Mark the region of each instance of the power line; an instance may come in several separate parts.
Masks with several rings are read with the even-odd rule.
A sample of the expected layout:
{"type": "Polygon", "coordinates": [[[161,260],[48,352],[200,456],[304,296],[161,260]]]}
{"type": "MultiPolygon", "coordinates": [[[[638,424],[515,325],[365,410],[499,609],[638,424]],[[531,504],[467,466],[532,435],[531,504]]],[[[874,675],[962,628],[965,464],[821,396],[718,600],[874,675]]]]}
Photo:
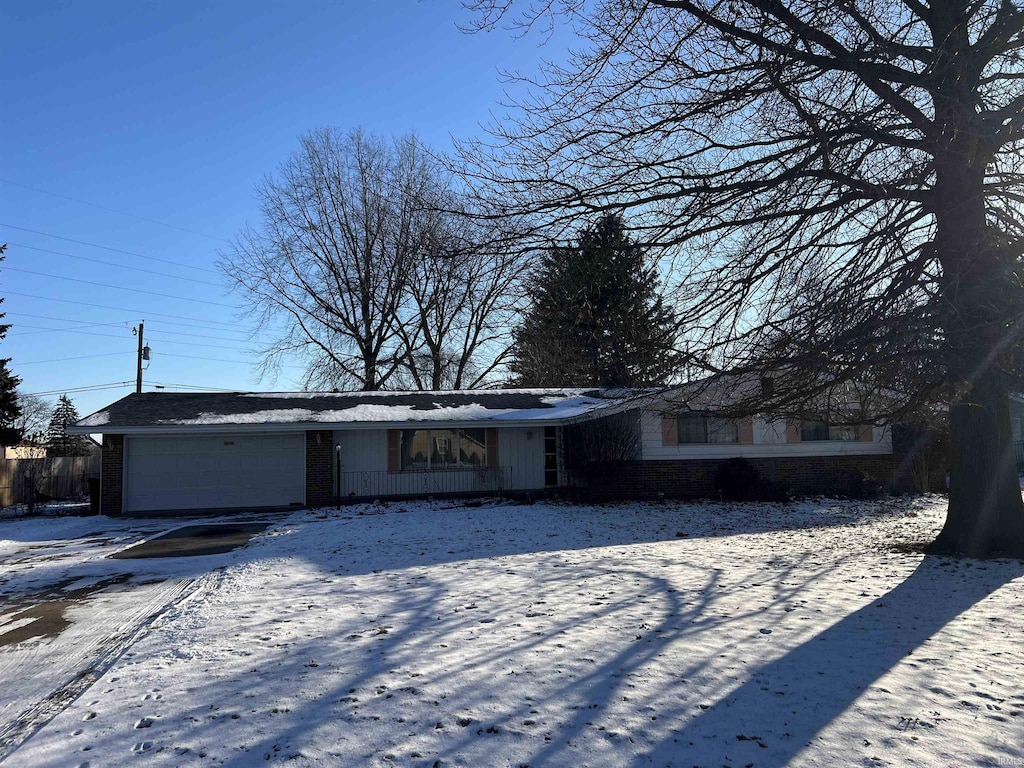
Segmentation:
{"type": "MultiPolygon", "coordinates": [[[[109,338],[124,339],[126,335],[119,335],[100,333],[90,331],[78,330],[78,328],[84,328],[93,327],[89,325],[77,326],[73,328],[50,328],[19,323],[14,327],[21,328],[26,328],[41,329],[24,333],[16,332],[9,332],[7,337],[21,337],[45,333],[56,332],[71,333],[109,338]]],[[[105,324],[93,324],[96,325],[107,325],[105,324]]]]}
{"type": "Polygon", "coordinates": [[[199,279],[175,275],[168,273],[136,267],[129,265],[72,254],[12,242],[7,245],[32,250],[101,264],[145,273],[189,282],[223,288],[222,284],[199,279]]]}
{"type": "Polygon", "coordinates": [[[144,294],[179,300],[189,301],[234,309],[239,309],[234,305],[189,297],[172,295],[159,292],[149,291],[127,287],[69,277],[38,272],[9,266],[4,266],[5,270],[79,283],[140,294],[144,294]]]}
{"type": "MultiPolygon", "coordinates": [[[[32,328],[41,330],[24,333],[11,332],[6,335],[10,338],[19,338],[41,334],[63,333],[70,334],[78,334],[82,336],[98,336],[105,339],[122,339],[126,337],[113,334],[98,334],[94,331],[80,331],[76,328],[47,328],[43,326],[29,326],[23,323],[18,323],[17,328],[32,328]]],[[[146,341],[157,341],[163,344],[179,344],[192,347],[208,347],[212,349],[230,349],[241,352],[246,351],[243,347],[230,347],[223,344],[207,344],[197,341],[178,341],[151,336],[147,336],[146,341]]],[[[225,339],[225,341],[238,341],[238,339],[225,339]]],[[[96,326],[107,325],[102,323],[95,323],[96,326]]],[[[81,328],[90,328],[93,326],[81,326],[81,328]]]]}
{"type": "Polygon", "coordinates": [[[245,349],[237,346],[216,345],[190,341],[178,341],[156,337],[148,336],[146,341],[161,342],[159,343],[182,345],[207,348],[222,349],[240,351],[246,351],[245,349]]]}
{"type": "Polygon", "coordinates": [[[210,235],[183,227],[119,210],[110,207],[41,189],[5,179],[0,178],[0,182],[50,196],[93,207],[102,210],[162,226],[214,240],[230,243],[227,239],[210,235]]]}
{"type": "Polygon", "coordinates": [[[179,354],[175,353],[159,353],[159,356],[163,357],[167,357],[202,360],[218,362],[251,365],[252,363],[248,361],[227,360],[222,358],[214,358],[179,354]]]}
{"type": "Polygon", "coordinates": [[[92,391],[98,391],[106,389],[111,389],[135,385],[133,381],[121,382],[106,384],[79,386],[42,392],[28,393],[28,396],[49,396],[59,394],[78,393],[92,391]]]}
{"type": "Polygon", "coordinates": [[[155,317],[165,317],[197,321],[201,323],[229,326],[244,327],[239,324],[193,317],[162,313],[146,310],[127,309],[122,307],[85,302],[31,294],[9,290],[5,290],[4,294],[9,296],[13,295],[38,299],[86,306],[95,308],[110,309],[120,312],[129,312],[144,317],[150,316],[155,317]]]}
{"type": "MultiPolygon", "coordinates": [[[[135,386],[135,381],[125,381],[103,384],[76,386],[42,392],[29,393],[25,396],[49,396],[63,394],[72,394],[121,388],[135,386]]],[[[239,390],[232,390],[178,383],[148,382],[143,386],[156,386],[222,392],[234,392],[239,390]]]]}
{"type": "MultiPolygon", "coordinates": [[[[27,317],[52,320],[62,322],[69,322],[78,323],[82,322],[82,318],[68,318],[42,315],[13,311],[8,311],[7,315],[19,317],[27,317]]],[[[180,323],[162,320],[160,325],[178,326],[222,331],[249,335],[251,331],[213,328],[209,328],[201,324],[180,323]]],[[[231,341],[240,341],[226,337],[212,336],[175,331],[159,331],[163,333],[168,333],[172,335],[192,336],[231,341]]],[[[94,325],[108,325],[112,326],[133,323],[134,320],[129,319],[121,321],[106,323],[97,323],[94,325]]]]}
{"type": "MultiPolygon", "coordinates": [[[[23,333],[16,331],[7,333],[7,338],[19,338],[31,335],[35,335],[56,332],[72,333],[110,338],[124,338],[123,336],[79,330],[77,328],[83,328],[94,327],[89,325],[79,326],[72,328],[49,328],[45,327],[19,323],[14,327],[23,328],[39,329],[23,333]]],[[[103,324],[94,324],[97,325],[105,325],[103,324]]]]}
{"type": "MultiPolygon", "coordinates": [[[[213,358],[172,353],[160,353],[160,357],[167,357],[191,359],[204,360],[224,363],[228,363],[252,365],[254,363],[247,361],[228,360],[220,358],[213,358]]],[[[306,370],[301,366],[293,366],[283,365],[282,368],[287,368],[299,370],[306,370]]]]}
{"type": "MultiPolygon", "coordinates": [[[[210,328],[201,324],[173,322],[162,320],[160,324],[165,325],[187,327],[192,328],[196,328],[226,332],[232,332],[247,335],[251,334],[251,330],[233,330],[229,328],[210,328]]],[[[190,335],[203,336],[200,334],[191,334],[182,332],[168,331],[160,331],[177,335],[190,335]]],[[[207,338],[220,338],[222,337],[204,336],[207,338]]],[[[231,339],[222,339],[226,341],[231,339]]]]}
{"type": "Polygon", "coordinates": [[[49,363],[69,361],[85,359],[90,359],[104,357],[117,356],[134,353],[122,352],[110,353],[94,355],[81,356],[46,360],[12,363],[12,366],[22,366],[49,363]]]}
{"type": "MultiPolygon", "coordinates": [[[[63,322],[71,322],[78,323],[82,322],[82,318],[65,318],[50,316],[46,316],[29,313],[18,312],[6,312],[5,315],[12,315],[20,317],[29,317],[41,319],[46,319],[63,322]]],[[[119,325],[123,323],[131,322],[129,319],[124,321],[120,321],[104,323],[96,323],[93,325],[119,325]]]]}
{"type": "MultiPolygon", "coordinates": [[[[40,333],[63,331],[72,332],[80,328],[128,326],[129,321],[118,322],[114,323],[109,322],[105,323],[93,323],[81,324],[80,321],[69,321],[63,322],[75,322],[79,324],[66,328],[52,328],[17,322],[10,324],[15,328],[19,329],[24,328],[40,329],[26,333],[22,333],[15,331],[8,334],[10,336],[21,336],[34,335],[40,333]]],[[[5,314],[22,316],[24,313],[7,313],[5,314]]],[[[24,316],[41,317],[33,315],[24,315],[24,316]]],[[[58,320],[57,318],[45,318],[47,319],[58,320]]]]}
{"type": "Polygon", "coordinates": [[[241,391],[239,390],[235,390],[186,384],[177,383],[151,382],[147,386],[173,387],[183,389],[203,391],[209,391],[223,393],[231,393],[241,391]]]}
{"type": "Polygon", "coordinates": [[[86,246],[92,247],[154,261],[161,262],[184,268],[218,274],[217,270],[185,264],[162,258],[154,257],[139,253],[120,249],[61,236],[8,224],[0,223],[0,227],[5,227],[19,231],[25,232],[86,246]]]}
{"type": "MultiPolygon", "coordinates": [[[[7,336],[16,338],[45,333],[59,332],[108,338],[122,339],[126,336],[79,330],[75,328],[49,328],[19,323],[16,327],[42,329],[31,331],[27,333],[9,332],[7,336]]],[[[147,336],[147,341],[155,341],[170,344],[233,350],[238,351],[246,351],[242,348],[235,346],[215,345],[189,341],[181,341],[147,336]]],[[[106,324],[93,324],[97,326],[106,324]]]]}
{"type": "MultiPolygon", "coordinates": [[[[161,330],[157,331],[163,334],[167,334],[175,336],[183,336],[219,340],[241,342],[246,340],[240,339],[202,334],[198,334],[176,331],[162,330],[162,325],[175,325],[172,323],[165,323],[161,322],[161,330]]],[[[236,333],[244,333],[239,331],[236,333]]]]}

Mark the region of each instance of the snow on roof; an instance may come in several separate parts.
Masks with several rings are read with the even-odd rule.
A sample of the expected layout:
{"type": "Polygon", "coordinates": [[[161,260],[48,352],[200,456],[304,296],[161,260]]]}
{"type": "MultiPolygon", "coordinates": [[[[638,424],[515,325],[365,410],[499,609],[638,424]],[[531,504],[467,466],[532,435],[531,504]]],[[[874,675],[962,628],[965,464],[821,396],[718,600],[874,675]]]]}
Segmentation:
{"type": "Polygon", "coordinates": [[[77,424],[77,426],[88,427],[98,427],[109,423],[110,417],[109,411],[101,410],[82,419],[77,424]]]}
{"type": "Polygon", "coordinates": [[[106,427],[105,431],[116,433],[117,428],[138,428],[171,426],[325,424],[362,424],[440,422],[559,422],[580,418],[597,411],[621,406],[649,392],[645,390],[619,389],[574,389],[477,390],[440,392],[362,392],[150,393],[132,394],[79,421],[73,429],[106,427]]]}

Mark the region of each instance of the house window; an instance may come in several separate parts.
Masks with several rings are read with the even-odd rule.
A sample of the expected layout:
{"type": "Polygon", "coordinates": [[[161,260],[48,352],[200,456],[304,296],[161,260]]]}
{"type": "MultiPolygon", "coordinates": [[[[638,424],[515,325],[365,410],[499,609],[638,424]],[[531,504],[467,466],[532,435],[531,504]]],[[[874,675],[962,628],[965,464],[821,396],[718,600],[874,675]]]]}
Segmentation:
{"type": "Polygon", "coordinates": [[[699,413],[687,413],[678,418],[678,444],[697,443],[706,443],[721,444],[738,443],[738,424],[734,421],[716,416],[699,413]]]}
{"type": "Polygon", "coordinates": [[[402,430],[400,448],[401,470],[406,471],[481,467],[487,465],[487,429],[431,429],[429,430],[402,430]]]}
{"type": "Polygon", "coordinates": [[[852,426],[835,426],[823,421],[802,421],[801,426],[801,442],[828,441],[859,441],[859,428],[852,426]]]}

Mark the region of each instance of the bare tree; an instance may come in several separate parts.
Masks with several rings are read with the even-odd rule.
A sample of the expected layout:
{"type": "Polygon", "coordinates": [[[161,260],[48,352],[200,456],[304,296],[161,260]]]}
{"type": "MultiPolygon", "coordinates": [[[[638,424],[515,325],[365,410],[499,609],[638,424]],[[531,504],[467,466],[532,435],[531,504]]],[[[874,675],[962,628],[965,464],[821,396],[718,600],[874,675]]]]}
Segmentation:
{"type": "Polygon", "coordinates": [[[17,400],[22,412],[15,421],[14,426],[22,436],[22,439],[40,442],[44,440],[54,407],[51,403],[38,396],[18,393],[17,400]]]}
{"type": "Polygon", "coordinates": [[[285,355],[297,353],[307,361],[306,387],[374,390],[396,385],[418,388],[471,387],[481,384],[505,359],[508,316],[518,272],[516,258],[484,249],[479,227],[459,211],[450,178],[412,135],[390,142],[357,130],[344,134],[326,127],[302,137],[301,148],[257,188],[263,221],[260,229],[246,229],[219,262],[235,289],[252,302],[250,312],[263,327],[278,327],[281,333],[264,352],[264,373],[274,369],[285,355]]]}
{"type": "Polygon", "coordinates": [[[511,343],[510,325],[514,314],[522,302],[521,280],[524,269],[522,256],[495,246],[463,215],[436,209],[446,222],[429,228],[435,235],[442,234],[445,239],[423,249],[411,265],[407,291],[409,314],[400,328],[404,346],[405,373],[416,389],[453,389],[476,388],[492,380],[497,371],[503,370],[511,343]]]}
{"type": "Polygon", "coordinates": [[[257,188],[263,220],[261,229],[246,229],[219,262],[235,289],[251,301],[251,312],[263,325],[283,318],[283,333],[265,352],[270,367],[286,353],[299,352],[308,360],[307,385],[323,387],[354,386],[367,391],[382,388],[401,363],[396,347],[396,316],[402,303],[411,256],[415,249],[414,221],[428,178],[427,159],[412,136],[389,142],[356,129],[344,135],[328,127],[301,137],[301,148],[257,188]]]}
{"type": "MultiPolygon", "coordinates": [[[[494,127],[495,140],[463,146],[467,180],[493,205],[493,220],[520,219],[540,241],[563,233],[582,211],[628,210],[642,241],[664,247],[677,282],[687,352],[703,369],[777,373],[775,392],[791,410],[816,409],[838,392],[873,390],[860,401],[877,409],[871,416],[894,418],[933,403],[948,403],[953,449],[949,513],[935,550],[982,555],[997,552],[1024,555],[1024,513],[1010,439],[1007,390],[1018,385],[1024,301],[1021,287],[1024,109],[1024,9],[1007,0],[651,0],[610,0],[593,6],[579,0],[556,0],[531,7],[512,22],[526,27],[566,15],[585,40],[564,66],[546,65],[509,122],[494,127]]],[[[477,27],[491,27],[510,17],[506,0],[471,1],[477,27]]]]}

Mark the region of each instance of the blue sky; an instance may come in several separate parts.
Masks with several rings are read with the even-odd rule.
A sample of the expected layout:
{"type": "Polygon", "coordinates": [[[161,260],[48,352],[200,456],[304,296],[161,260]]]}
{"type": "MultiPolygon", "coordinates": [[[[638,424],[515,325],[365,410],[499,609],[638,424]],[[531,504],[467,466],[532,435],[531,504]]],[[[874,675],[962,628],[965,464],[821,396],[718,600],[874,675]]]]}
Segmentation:
{"type": "MultiPolygon", "coordinates": [[[[316,2],[312,0],[233,2],[75,2],[7,0],[0,8],[2,92],[0,126],[0,241],[11,244],[0,270],[0,295],[12,329],[0,346],[26,393],[53,392],[135,380],[135,340],[130,330],[142,318],[153,354],[146,381],[238,389],[296,389],[298,369],[287,369],[276,383],[256,381],[247,325],[238,318],[239,299],[226,293],[214,265],[218,253],[246,222],[258,223],[253,187],[297,146],[297,136],[316,126],[356,127],[389,136],[413,131],[438,150],[448,148],[451,137],[476,136],[503,95],[498,69],[534,70],[539,59],[560,54],[554,42],[515,38],[503,31],[466,36],[455,27],[469,18],[458,2],[316,2]]],[[[70,394],[83,415],[133,390],[128,386],[70,394]]]]}

